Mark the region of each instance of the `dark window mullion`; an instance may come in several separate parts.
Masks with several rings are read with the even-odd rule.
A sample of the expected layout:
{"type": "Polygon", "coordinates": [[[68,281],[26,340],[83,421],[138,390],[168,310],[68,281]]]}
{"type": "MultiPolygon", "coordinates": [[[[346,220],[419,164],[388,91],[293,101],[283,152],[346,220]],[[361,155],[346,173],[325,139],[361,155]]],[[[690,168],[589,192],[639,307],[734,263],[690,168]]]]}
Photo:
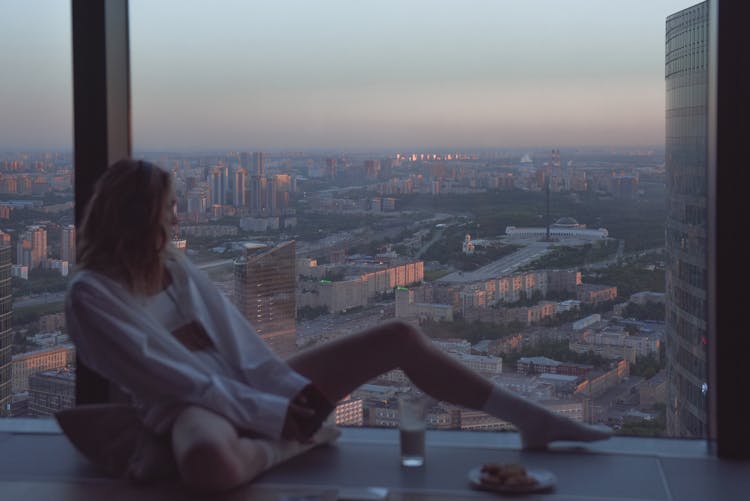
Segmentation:
{"type": "MultiPolygon", "coordinates": [[[[128,0],[72,0],[73,104],[75,204],[75,222],[79,227],[85,206],[92,193],[94,184],[110,163],[131,154],[130,121],[128,18],[128,0]]],[[[76,382],[76,404],[107,402],[113,398],[108,382],[77,361],[76,382]]]]}

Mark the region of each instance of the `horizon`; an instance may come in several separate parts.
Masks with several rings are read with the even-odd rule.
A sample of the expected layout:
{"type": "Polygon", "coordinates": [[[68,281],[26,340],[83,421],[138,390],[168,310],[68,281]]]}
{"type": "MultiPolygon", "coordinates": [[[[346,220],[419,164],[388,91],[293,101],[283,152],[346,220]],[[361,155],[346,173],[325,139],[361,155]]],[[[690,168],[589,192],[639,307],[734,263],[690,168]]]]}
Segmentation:
{"type": "MultiPolygon", "coordinates": [[[[512,146],[482,147],[475,148],[461,147],[451,148],[443,146],[439,147],[418,147],[398,149],[384,147],[363,149],[353,148],[330,148],[326,147],[314,148],[272,148],[268,149],[253,147],[239,147],[192,149],[170,149],[166,148],[150,149],[133,149],[133,156],[148,154],[208,155],[247,152],[261,152],[274,155],[285,154],[333,155],[340,154],[374,155],[393,154],[418,154],[423,153],[446,154],[450,153],[465,154],[473,153],[518,155],[548,153],[553,149],[557,149],[564,153],[597,153],[614,154],[627,152],[655,150],[656,153],[663,153],[665,149],[665,144],[633,144],[631,145],[575,145],[564,147],[555,145],[527,147],[512,146]]],[[[36,147],[34,148],[0,148],[0,154],[73,154],[73,148],[36,147]]]]}

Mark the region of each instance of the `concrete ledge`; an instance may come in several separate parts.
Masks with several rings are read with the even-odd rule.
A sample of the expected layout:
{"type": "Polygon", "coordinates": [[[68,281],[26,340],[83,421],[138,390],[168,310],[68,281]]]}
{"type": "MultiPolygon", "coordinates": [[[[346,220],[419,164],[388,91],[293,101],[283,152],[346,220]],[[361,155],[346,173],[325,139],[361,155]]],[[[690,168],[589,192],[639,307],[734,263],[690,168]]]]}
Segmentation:
{"type": "MultiPolygon", "coordinates": [[[[399,465],[398,432],[394,429],[362,428],[344,428],[341,438],[333,445],[318,448],[269,470],[248,485],[221,496],[211,496],[204,499],[229,499],[320,500],[341,499],[340,494],[354,495],[368,488],[386,489],[390,500],[412,499],[423,500],[497,498],[497,494],[475,491],[468,482],[468,470],[486,462],[518,462],[530,467],[551,470],[558,479],[554,492],[528,497],[534,499],[600,501],[644,500],[649,501],[743,499],[750,490],[750,463],[737,463],[721,460],[710,454],[705,441],[616,437],[607,441],[588,444],[558,442],[545,452],[521,451],[517,433],[439,431],[430,429],[427,434],[426,464],[423,468],[407,469],[399,465]]],[[[107,478],[76,452],[51,419],[2,420],[0,431],[0,499],[74,499],[83,501],[106,498],[110,501],[121,499],[201,499],[174,481],[145,486],[134,486],[126,481],[107,478]]]]}

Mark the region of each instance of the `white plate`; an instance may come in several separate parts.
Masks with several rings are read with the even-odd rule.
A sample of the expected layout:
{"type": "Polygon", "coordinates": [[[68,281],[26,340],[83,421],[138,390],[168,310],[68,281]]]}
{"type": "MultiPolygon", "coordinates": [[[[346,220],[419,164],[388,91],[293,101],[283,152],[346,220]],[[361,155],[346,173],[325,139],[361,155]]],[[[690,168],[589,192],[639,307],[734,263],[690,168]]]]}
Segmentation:
{"type": "Polygon", "coordinates": [[[485,490],[509,493],[527,493],[543,491],[553,488],[557,481],[555,474],[547,470],[535,468],[527,469],[527,475],[535,479],[536,484],[528,486],[511,486],[486,484],[481,482],[481,470],[482,466],[478,466],[469,471],[468,476],[471,483],[475,488],[485,490]]]}

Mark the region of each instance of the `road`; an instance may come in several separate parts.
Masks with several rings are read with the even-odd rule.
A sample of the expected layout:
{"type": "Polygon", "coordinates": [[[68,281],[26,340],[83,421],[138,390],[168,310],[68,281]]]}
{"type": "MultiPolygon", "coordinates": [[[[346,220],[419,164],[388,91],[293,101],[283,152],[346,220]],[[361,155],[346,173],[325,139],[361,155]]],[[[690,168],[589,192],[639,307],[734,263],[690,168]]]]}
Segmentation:
{"type": "Polygon", "coordinates": [[[25,307],[35,306],[45,304],[63,302],[65,295],[65,291],[59,291],[61,292],[45,293],[32,296],[26,296],[20,297],[13,302],[13,309],[17,309],[25,307]]]}
{"type": "Polygon", "coordinates": [[[435,233],[432,239],[428,242],[423,245],[416,254],[415,258],[421,258],[424,253],[436,242],[443,237],[444,232],[445,228],[439,228],[435,233]]]}
{"type": "MultiPolygon", "coordinates": [[[[559,242],[537,242],[531,243],[525,247],[511,254],[471,272],[454,272],[438,279],[437,282],[448,283],[469,283],[487,280],[508,274],[548,253],[552,245],[560,245],[559,242]]],[[[604,268],[619,262],[617,261],[633,257],[639,257],[646,254],[661,251],[664,247],[648,249],[624,254],[624,241],[620,240],[617,253],[612,257],[568,269],[572,270],[604,268]]]]}
{"type": "Polygon", "coordinates": [[[221,259],[197,264],[196,266],[204,271],[210,268],[214,268],[216,267],[229,265],[233,263],[234,259],[221,259]]]}
{"type": "Polygon", "coordinates": [[[383,322],[385,306],[378,304],[370,305],[363,310],[346,314],[326,314],[318,317],[312,320],[300,320],[297,324],[297,336],[298,340],[306,340],[323,336],[327,336],[332,338],[363,330],[377,325],[383,322]]]}
{"type": "Polygon", "coordinates": [[[549,247],[555,243],[541,242],[532,242],[527,246],[499,259],[476,270],[469,272],[454,272],[437,280],[438,282],[449,283],[466,283],[487,280],[511,273],[520,267],[541,257],[549,252],[549,247]]]}
{"type": "Polygon", "coordinates": [[[583,266],[584,269],[601,269],[625,260],[625,259],[635,257],[641,257],[648,254],[663,251],[665,247],[660,247],[631,252],[626,254],[623,252],[624,246],[624,240],[620,240],[616,256],[592,263],[589,263],[583,266]]]}

